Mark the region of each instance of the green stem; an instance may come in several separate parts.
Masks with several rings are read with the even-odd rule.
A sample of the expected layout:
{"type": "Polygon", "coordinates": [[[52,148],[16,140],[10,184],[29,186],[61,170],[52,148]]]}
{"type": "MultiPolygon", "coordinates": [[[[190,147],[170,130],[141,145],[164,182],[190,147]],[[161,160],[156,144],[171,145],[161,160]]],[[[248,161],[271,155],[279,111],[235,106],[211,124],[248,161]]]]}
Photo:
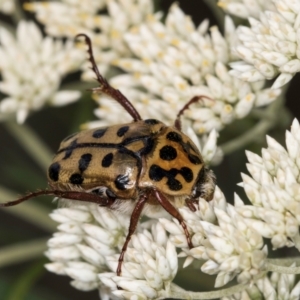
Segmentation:
{"type": "Polygon", "coordinates": [[[27,241],[22,243],[18,243],[11,246],[2,247],[0,250],[0,267],[2,267],[23,262],[32,259],[43,256],[44,251],[46,251],[47,247],[46,248],[47,240],[47,239],[42,238],[44,239],[39,239],[31,241],[27,241]]]}
{"type": "Polygon", "coordinates": [[[260,137],[264,136],[273,125],[273,122],[270,122],[270,120],[262,120],[256,125],[245,133],[238,137],[220,146],[222,150],[224,155],[227,155],[244,147],[252,142],[259,140],[259,136],[260,137]]]}
{"type": "MultiPolygon", "coordinates": [[[[34,203],[30,202],[25,202],[20,205],[14,207],[6,208],[5,207],[5,211],[23,219],[27,221],[48,232],[53,232],[56,227],[56,223],[48,217],[49,212],[50,211],[34,203]]],[[[17,199],[16,195],[12,192],[5,188],[0,186],[0,195],[1,203],[4,199],[8,201],[11,199],[17,199]]]]}
{"type": "Polygon", "coordinates": [[[15,26],[12,26],[12,25],[5,22],[1,20],[0,21],[0,28],[3,28],[7,30],[12,34],[16,33],[15,32],[15,26]]]}
{"type": "Polygon", "coordinates": [[[39,260],[39,261],[33,264],[20,275],[18,276],[16,281],[12,284],[10,288],[10,292],[6,298],[8,300],[18,300],[27,299],[30,291],[33,286],[45,271],[44,264],[44,260],[39,260]]]}
{"type": "MultiPolygon", "coordinates": [[[[170,291],[167,296],[168,298],[179,299],[214,299],[228,296],[244,291],[248,286],[249,288],[249,283],[247,284],[239,284],[226,288],[214,291],[204,292],[195,292],[187,291],[172,283],[171,286],[170,291]]],[[[263,272],[253,278],[253,282],[254,282],[263,277],[267,273],[263,272]]]]}
{"type": "Polygon", "coordinates": [[[264,118],[261,118],[259,122],[253,127],[243,134],[232,140],[220,146],[224,154],[225,155],[229,154],[240,149],[245,147],[246,145],[258,140],[261,137],[265,136],[269,129],[271,129],[274,125],[274,124],[278,123],[278,114],[281,109],[281,116],[283,112],[283,97],[281,97],[275,101],[271,104],[266,109],[264,113],[264,118]]]}
{"type": "MultiPolygon", "coordinates": [[[[187,291],[176,285],[172,283],[171,286],[170,291],[166,297],[176,299],[212,299],[224,297],[228,296],[244,291],[248,287],[250,283],[244,284],[239,284],[223,289],[215,291],[203,292],[195,292],[187,291]]],[[[289,266],[295,263],[300,264],[300,258],[296,258],[292,258],[276,259],[267,259],[266,266],[266,271],[262,272],[253,278],[251,282],[255,282],[266,275],[267,272],[271,271],[286,274],[300,274],[300,267],[293,267],[289,266]]]]}
{"type": "Polygon", "coordinates": [[[26,19],[25,16],[25,15],[20,4],[19,5],[19,1],[15,1],[15,7],[13,11],[13,14],[11,16],[15,23],[18,24],[22,19],[26,19]]]}
{"type": "Polygon", "coordinates": [[[3,123],[8,130],[32,157],[40,166],[43,170],[47,169],[52,159],[53,154],[48,148],[41,140],[28,126],[24,124],[20,125],[12,121],[8,121],[3,123]]]}
{"type": "Polygon", "coordinates": [[[300,264],[300,258],[298,257],[292,257],[294,258],[276,259],[269,259],[268,258],[267,263],[265,268],[269,271],[286,274],[300,274],[300,266],[296,267],[290,266],[295,263],[300,264]]]}
{"type": "Polygon", "coordinates": [[[161,0],[153,0],[154,11],[157,12],[157,11],[161,11],[161,0]]]}
{"type": "Polygon", "coordinates": [[[217,5],[217,1],[213,0],[204,0],[205,3],[209,8],[214,15],[218,23],[218,27],[222,32],[224,29],[224,24],[225,14],[221,8],[217,5]]]}
{"type": "Polygon", "coordinates": [[[286,266],[290,266],[295,263],[299,265],[300,265],[300,257],[287,257],[283,258],[268,258],[268,262],[271,262],[269,263],[279,265],[286,266]]]}

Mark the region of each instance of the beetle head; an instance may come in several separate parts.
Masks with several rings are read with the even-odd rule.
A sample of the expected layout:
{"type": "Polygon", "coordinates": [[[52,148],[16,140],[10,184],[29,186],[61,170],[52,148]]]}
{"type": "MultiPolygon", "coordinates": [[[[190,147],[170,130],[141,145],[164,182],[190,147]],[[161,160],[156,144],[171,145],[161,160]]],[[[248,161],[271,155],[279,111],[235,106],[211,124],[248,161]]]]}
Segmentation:
{"type": "Polygon", "coordinates": [[[206,167],[203,167],[199,173],[198,178],[195,184],[193,189],[192,196],[195,199],[199,197],[203,198],[207,201],[209,201],[213,199],[215,188],[216,183],[216,179],[214,174],[212,170],[210,170],[206,167]]]}

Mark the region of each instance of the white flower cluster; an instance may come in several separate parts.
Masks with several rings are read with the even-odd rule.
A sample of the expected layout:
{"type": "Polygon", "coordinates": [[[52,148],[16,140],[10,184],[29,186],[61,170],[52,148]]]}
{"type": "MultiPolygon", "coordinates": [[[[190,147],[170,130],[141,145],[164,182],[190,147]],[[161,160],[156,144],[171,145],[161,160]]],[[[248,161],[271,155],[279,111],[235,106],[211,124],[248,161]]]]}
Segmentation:
{"type": "Polygon", "coordinates": [[[53,262],[46,264],[46,268],[50,271],[60,275],[68,275],[73,279],[71,283],[75,288],[86,291],[98,288],[103,297],[107,293],[108,289],[102,286],[97,274],[108,271],[107,262],[107,256],[115,254],[123,244],[128,226],[129,218],[125,216],[116,214],[106,209],[93,204],[88,205],[78,205],[72,208],[66,207],[57,209],[50,215],[53,220],[60,223],[58,227],[58,231],[48,242],[48,249],[45,255],[53,262]]]}
{"type": "Polygon", "coordinates": [[[244,291],[231,296],[226,297],[222,297],[221,300],[225,300],[256,299],[266,299],[275,300],[280,299],[295,300],[299,300],[300,290],[300,281],[296,282],[296,276],[292,274],[290,275],[273,272],[270,276],[266,276],[261,279],[257,280],[254,284],[250,286],[244,291]]]}
{"type": "Polygon", "coordinates": [[[23,123],[30,111],[38,110],[46,104],[58,106],[64,105],[76,100],[80,97],[81,93],[77,91],[64,90],[58,91],[59,86],[62,79],[67,73],[78,69],[84,58],[83,53],[74,47],[72,42],[68,41],[64,44],[60,41],[56,41],[49,37],[43,38],[42,34],[36,25],[30,22],[21,21],[18,26],[15,39],[10,32],[3,28],[0,29],[0,69],[2,80],[0,83],[0,91],[8,96],[0,101],[0,114],[5,115],[16,114],[18,123],[23,123]]]}
{"type": "Polygon", "coordinates": [[[240,26],[237,30],[237,36],[241,43],[235,49],[236,54],[243,60],[230,64],[233,69],[230,73],[240,79],[252,82],[267,79],[272,79],[280,74],[272,85],[272,89],[278,89],[291,80],[294,75],[300,71],[300,46],[299,39],[300,17],[300,2],[297,0],[275,0],[274,3],[276,7],[276,11],[265,11],[259,15],[259,19],[249,18],[251,28],[244,26],[240,26]]]}
{"type": "MultiPolygon", "coordinates": [[[[228,16],[225,23],[225,36],[224,38],[216,27],[212,27],[208,35],[208,22],[204,21],[196,28],[189,17],[182,12],[177,5],[173,5],[168,14],[164,25],[160,20],[161,14],[150,15],[144,23],[125,34],[126,41],[136,58],[122,58],[115,60],[114,64],[125,70],[127,74],[117,76],[111,79],[111,83],[125,94],[137,108],[143,107],[143,117],[154,117],[169,121],[174,120],[177,112],[195,95],[206,95],[214,100],[205,99],[194,105],[185,113],[185,117],[190,121],[197,134],[209,132],[213,129],[219,130],[235,119],[244,117],[255,107],[268,104],[278,97],[280,90],[263,89],[263,83],[250,84],[242,81],[230,75],[227,66],[233,59],[230,48],[235,44],[235,29],[232,21],[228,16]],[[136,87],[142,87],[143,91],[136,87]]],[[[101,97],[101,103],[106,107],[97,115],[109,124],[111,115],[124,113],[122,109],[112,105],[101,97]]]]}
{"type": "Polygon", "coordinates": [[[228,13],[241,18],[247,18],[252,17],[257,18],[259,17],[261,12],[268,10],[270,10],[274,11],[275,9],[274,1],[270,0],[219,0],[217,5],[226,11],[228,13]]]}
{"type": "Polygon", "coordinates": [[[299,178],[300,172],[300,128],[298,120],[294,120],[290,131],[286,131],[286,142],[287,150],[270,137],[267,137],[268,148],[262,150],[262,157],[250,152],[247,152],[249,163],[247,167],[252,177],[242,174],[243,180],[242,185],[249,199],[253,205],[245,205],[237,196],[235,205],[237,210],[248,226],[253,228],[260,232],[264,237],[271,239],[272,244],[275,249],[287,246],[295,246],[300,252],[300,237],[299,233],[300,217],[300,182],[299,178]]]}
{"type": "Polygon", "coordinates": [[[168,239],[166,232],[160,224],[152,225],[143,224],[144,229],[140,228],[140,233],[136,233],[132,238],[130,246],[127,250],[122,267],[122,276],[116,276],[115,272],[118,264],[119,252],[124,242],[129,221],[129,217],[92,204],[90,205],[80,205],[70,208],[59,208],[51,214],[52,219],[60,223],[58,231],[48,242],[48,249],[45,255],[53,262],[46,264],[46,268],[50,271],[60,275],[68,275],[73,279],[71,283],[75,288],[86,291],[98,288],[102,297],[115,296],[128,299],[134,294],[141,299],[156,299],[167,294],[171,283],[177,272],[177,256],[175,247],[168,239]],[[144,227],[150,227],[149,231],[144,227]],[[123,290],[118,290],[119,286],[123,290]],[[112,272],[108,272],[109,268],[112,272]]]}
{"type": "MultiPolygon", "coordinates": [[[[133,25],[141,23],[144,19],[146,15],[153,12],[153,5],[152,1],[146,0],[89,0],[74,1],[62,0],[53,2],[31,2],[26,4],[25,9],[35,12],[38,20],[45,25],[47,33],[51,36],[73,38],[80,33],[85,33],[93,40],[95,58],[100,67],[104,74],[111,61],[121,56],[128,56],[129,50],[123,39],[124,35],[129,29],[133,25]],[[106,10],[106,14],[99,14],[99,12],[106,10]]],[[[86,62],[84,69],[83,79],[90,80],[94,78],[94,74],[89,70],[90,64],[86,62]]]]}

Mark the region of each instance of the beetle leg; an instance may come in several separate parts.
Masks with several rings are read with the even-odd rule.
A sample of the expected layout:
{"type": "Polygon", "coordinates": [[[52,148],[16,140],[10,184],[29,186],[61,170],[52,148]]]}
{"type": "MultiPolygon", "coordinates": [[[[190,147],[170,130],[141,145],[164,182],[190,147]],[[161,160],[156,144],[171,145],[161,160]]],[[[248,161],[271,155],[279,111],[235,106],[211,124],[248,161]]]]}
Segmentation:
{"type": "Polygon", "coordinates": [[[84,37],[85,41],[88,46],[88,49],[89,59],[92,65],[92,69],[96,75],[96,78],[100,85],[99,87],[91,89],[93,90],[91,91],[97,92],[101,92],[109,96],[119,103],[132,117],[135,121],[143,120],[139,114],[130,101],[118,90],[113,88],[101,74],[98,69],[97,65],[94,58],[92,47],[92,43],[89,37],[85,34],[79,34],[75,37],[84,37]]]}
{"type": "Polygon", "coordinates": [[[90,193],[85,192],[73,191],[51,190],[40,190],[42,191],[33,192],[26,195],[16,200],[7,202],[5,203],[0,203],[0,208],[3,207],[8,207],[13,206],[30,199],[33,198],[43,195],[51,195],[55,196],[72,200],[82,201],[86,202],[95,203],[101,206],[110,206],[114,200],[106,198],[104,198],[98,195],[90,193]]]}
{"type": "Polygon", "coordinates": [[[152,189],[153,192],[157,200],[166,211],[171,215],[178,220],[184,231],[187,241],[188,245],[190,249],[193,248],[193,243],[192,245],[191,237],[189,233],[185,222],[183,218],[176,208],[172,205],[168,199],[164,196],[164,194],[159,191],[155,189],[152,189]]]}
{"type": "Polygon", "coordinates": [[[188,101],[178,113],[175,120],[174,124],[175,128],[176,128],[181,131],[181,123],[180,118],[183,113],[188,109],[191,104],[198,102],[204,98],[213,101],[212,99],[206,96],[202,95],[200,96],[195,96],[188,101]]]}
{"type": "Polygon", "coordinates": [[[122,266],[123,258],[124,260],[124,255],[127,249],[128,244],[130,241],[132,236],[136,229],[138,221],[145,204],[146,203],[148,199],[148,195],[147,194],[143,194],[139,199],[131,215],[130,223],[127,236],[124,244],[122,248],[121,253],[118,260],[117,275],[118,276],[122,275],[121,274],[122,266]]]}
{"type": "Polygon", "coordinates": [[[189,198],[185,199],[185,201],[187,206],[192,212],[196,212],[197,210],[197,204],[199,203],[198,200],[192,199],[187,199],[189,198]]]}

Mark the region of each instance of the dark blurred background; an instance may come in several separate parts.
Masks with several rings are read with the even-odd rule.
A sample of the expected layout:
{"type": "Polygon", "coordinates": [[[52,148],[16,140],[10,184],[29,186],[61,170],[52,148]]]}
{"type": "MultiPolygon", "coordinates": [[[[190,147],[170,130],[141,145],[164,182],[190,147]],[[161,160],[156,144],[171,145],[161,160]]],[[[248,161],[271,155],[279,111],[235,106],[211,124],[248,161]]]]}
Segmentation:
{"type": "MultiPolygon", "coordinates": [[[[59,276],[46,271],[43,265],[48,261],[44,256],[39,256],[32,260],[24,262],[17,262],[0,268],[0,299],[18,300],[53,299],[59,300],[74,299],[99,299],[98,292],[81,292],[69,286],[70,278],[65,276],[59,276]]],[[[13,191],[23,194],[28,191],[33,191],[39,188],[45,188],[47,184],[45,170],[38,166],[11,134],[6,125],[0,122],[0,185],[4,186],[13,191]]],[[[25,122],[40,137],[53,153],[56,151],[61,140],[68,135],[79,130],[79,125],[83,123],[94,119],[93,110],[96,106],[90,97],[90,92],[85,92],[82,100],[70,105],[60,108],[46,107],[41,111],[31,114],[25,122]]],[[[37,227],[13,214],[9,211],[14,208],[0,210],[0,249],[18,243],[23,243],[40,238],[48,238],[53,234],[48,230],[37,227]]],[[[233,192],[236,191],[242,198],[246,199],[241,188],[235,185],[241,181],[240,172],[247,173],[245,149],[241,149],[225,157],[220,165],[213,168],[217,176],[218,184],[228,199],[233,199],[233,192]]],[[[181,286],[191,290],[208,290],[212,288],[214,277],[210,276],[204,276],[199,279],[199,271],[194,268],[189,268],[179,274],[176,280],[181,282],[181,286]]],[[[204,1],[194,0],[180,0],[179,3],[182,10],[187,14],[191,15],[196,25],[206,18],[210,18],[210,25],[216,24],[214,17],[204,1]]],[[[300,112],[298,103],[300,78],[297,74],[292,81],[286,96],[286,106],[292,117],[299,117],[300,112]]],[[[248,128],[254,125],[258,121],[251,117],[243,120],[237,121],[227,127],[221,135],[221,142],[240,135],[248,128]]],[[[284,114],[284,119],[268,133],[283,145],[285,130],[289,128],[290,120],[284,114]]],[[[260,154],[261,148],[266,146],[265,138],[261,138],[245,147],[249,150],[260,154]]],[[[51,196],[48,200],[36,199],[30,200],[38,202],[41,207],[46,209],[44,218],[50,218],[46,213],[57,206],[51,202],[51,196]]],[[[174,0],[161,0],[157,4],[166,12],[174,0]]],[[[79,78],[79,74],[72,74],[64,80],[63,84],[67,83],[70,79],[79,78]]],[[[34,19],[34,14],[26,13],[28,19],[34,19]]],[[[0,14],[0,18],[10,19],[6,16],[0,14]]],[[[12,199],[1,199],[2,202],[12,199]]],[[[287,251],[285,248],[279,251],[287,251]]],[[[279,114],[278,119],[283,117],[279,114]]]]}

